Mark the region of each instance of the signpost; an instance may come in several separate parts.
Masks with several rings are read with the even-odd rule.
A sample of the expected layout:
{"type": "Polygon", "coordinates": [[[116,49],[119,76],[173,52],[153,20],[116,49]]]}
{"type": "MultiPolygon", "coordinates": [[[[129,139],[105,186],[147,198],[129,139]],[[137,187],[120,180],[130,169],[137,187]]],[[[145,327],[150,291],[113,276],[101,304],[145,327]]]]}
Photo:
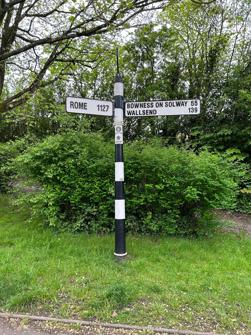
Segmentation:
{"type": "Polygon", "coordinates": [[[162,116],[175,115],[196,115],[200,113],[200,100],[196,99],[188,100],[171,100],[169,101],[155,100],[144,102],[126,102],[124,105],[124,88],[121,76],[119,72],[118,55],[118,49],[117,52],[117,72],[114,85],[114,104],[109,101],[71,97],[67,97],[66,102],[66,112],[94,115],[110,116],[114,115],[115,143],[115,249],[114,254],[116,257],[121,259],[127,255],[126,249],[125,226],[125,206],[124,183],[124,170],[123,147],[123,134],[124,108],[126,117],[162,116]]]}

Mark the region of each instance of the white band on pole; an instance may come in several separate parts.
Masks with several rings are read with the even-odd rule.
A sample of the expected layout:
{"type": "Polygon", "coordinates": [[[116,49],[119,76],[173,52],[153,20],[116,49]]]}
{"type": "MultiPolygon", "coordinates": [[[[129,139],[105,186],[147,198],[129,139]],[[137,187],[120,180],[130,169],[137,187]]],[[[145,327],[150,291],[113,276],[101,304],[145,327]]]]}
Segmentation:
{"type": "Polygon", "coordinates": [[[127,255],[127,251],[126,253],[119,254],[114,252],[114,255],[117,256],[122,257],[127,255]]]}
{"type": "Polygon", "coordinates": [[[115,165],[115,181],[124,181],[124,163],[122,162],[116,162],[115,165]]]}
{"type": "Polygon", "coordinates": [[[123,87],[123,83],[121,82],[116,82],[114,86],[114,96],[123,96],[123,91],[124,91],[123,87]]]}
{"type": "Polygon", "coordinates": [[[125,200],[123,199],[119,200],[115,200],[115,219],[116,219],[120,220],[125,219],[125,200]]]}
{"type": "Polygon", "coordinates": [[[114,125],[118,125],[121,124],[122,126],[123,122],[123,109],[119,108],[114,108],[114,125]]]}

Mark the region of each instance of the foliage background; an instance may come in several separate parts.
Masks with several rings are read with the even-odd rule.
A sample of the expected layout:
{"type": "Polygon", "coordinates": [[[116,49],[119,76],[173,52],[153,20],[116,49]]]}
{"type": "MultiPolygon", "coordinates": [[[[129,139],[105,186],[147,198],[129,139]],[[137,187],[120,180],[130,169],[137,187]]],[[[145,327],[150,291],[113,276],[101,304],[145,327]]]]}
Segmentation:
{"type": "MultiPolygon", "coordinates": [[[[134,20],[135,27],[130,30],[128,24],[121,27],[122,35],[112,27],[107,33],[71,41],[72,51],[63,54],[64,61],[70,57],[75,61],[67,62],[67,71],[61,74],[66,62],[54,61],[46,73],[46,80],[54,80],[52,85],[38,88],[18,107],[12,110],[2,110],[0,116],[0,182],[1,192],[5,192],[13,186],[25,183],[25,178],[34,178],[33,182],[41,184],[43,191],[31,196],[30,201],[42,207],[45,216],[53,226],[62,226],[63,222],[75,225],[74,230],[92,230],[88,225],[89,219],[94,230],[107,231],[111,230],[113,186],[113,151],[111,142],[113,138],[112,119],[108,118],[73,115],[65,113],[65,96],[71,95],[112,100],[115,62],[115,48],[120,46],[120,67],[125,85],[126,100],[172,99],[201,98],[201,115],[194,117],[177,116],[154,118],[129,118],[125,120],[126,166],[128,206],[128,228],[137,232],[171,232],[182,231],[183,224],[177,225],[177,218],[185,217],[186,222],[192,222],[195,216],[201,219],[205,210],[216,206],[251,213],[251,143],[250,139],[251,115],[250,32],[249,21],[250,9],[248,1],[215,1],[207,5],[202,5],[189,0],[170,2],[168,6],[153,15],[154,19],[140,24],[134,20]],[[27,153],[17,159],[19,181],[13,182],[13,176],[17,173],[12,161],[27,149],[27,153]],[[198,167],[198,171],[208,183],[200,181],[194,166],[198,167]],[[174,181],[167,173],[176,170],[174,181]],[[213,183],[212,171],[215,171],[217,183],[213,183]],[[83,145],[86,151],[81,151],[78,145],[83,145]],[[136,219],[145,225],[135,224],[136,219]],[[75,188],[74,197],[69,192],[75,188]],[[228,174],[230,165],[233,175],[228,174]],[[144,148],[146,141],[152,143],[144,148]],[[101,134],[102,139],[92,134],[101,134]],[[70,131],[78,132],[78,137],[70,131]],[[76,50],[82,51],[82,57],[76,50]]],[[[13,79],[11,89],[18,92],[26,83],[24,79],[15,84],[13,79]]],[[[5,90],[1,99],[5,99],[9,92],[5,90]]]]}
{"type": "MultiPolygon", "coordinates": [[[[233,164],[217,155],[205,151],[198,155],[194,153],[172,147],[167,148],[158,141],[147,143],[139,141],[127,146],[125,154],[127,213],[127,229],[135,233],[170,234],[187,234],[196,235],[210,232],[210,223],[214,223],[208,215],[208,210],[218,207],[236,208],[236,194],[241,173],[233,164]]],[[[30,191],[24,197],[37,213],[42,214],[46,218],[49,225],[61,229],[67,228],[72,231],[103,232],[111,232],[114,228],[114,184],[113,144],[105,141],[100,135],[82,134],[78,132],[69,132],[64,134],[49,137],[43,142],[29,149],[15,160],[14,166],[19,186],[24,187],[22,180],[38,186],[34,192],[30,191]]]]}

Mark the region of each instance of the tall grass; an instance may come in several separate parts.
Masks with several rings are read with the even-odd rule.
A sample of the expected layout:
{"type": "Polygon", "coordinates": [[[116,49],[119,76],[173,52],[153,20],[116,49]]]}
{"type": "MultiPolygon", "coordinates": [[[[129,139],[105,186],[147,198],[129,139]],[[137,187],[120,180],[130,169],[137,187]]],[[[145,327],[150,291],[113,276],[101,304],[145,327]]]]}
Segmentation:
{"type": "Polygon", "coordinates": [[[128,248],[129,256],[125,262],[116,262],[113,256],[113,235],[100,236],[83,234],[57,233],[43,228],[38,222],[28,223],[29,213],[25,211],[16,212],[10,204],[7,197],[1,197],[0,202],[0,309],[5,310],[44,314],[62,317],[89,318],[115,322],[124,322],[132,324],[148,324],[208,331],[216,330],[220,332],[247,334],[251,296],[250,297],[251,277],[251,242],[247,236],[221,233],[209,239],[156,238],[128,236],[128,248]]]}

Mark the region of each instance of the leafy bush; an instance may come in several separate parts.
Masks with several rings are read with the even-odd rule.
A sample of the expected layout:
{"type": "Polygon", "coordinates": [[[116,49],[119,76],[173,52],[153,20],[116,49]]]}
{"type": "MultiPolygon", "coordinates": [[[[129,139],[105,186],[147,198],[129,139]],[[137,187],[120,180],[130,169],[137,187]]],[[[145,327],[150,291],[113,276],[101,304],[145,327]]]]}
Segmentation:
{"type": "Polygon", "coordinates": [[[101,231],[109,231],[111,228],[111,219],[113,216],[113,182],[114,178],[113,173],[114,168],[113,159],[113,149],[111,145],[105,143],[101,137],[97,136],[89,136],[73,133],[68,134],[52,136],[48,138],[43,142],[32,148],[23,155],[18,157],[16,167],[19,171],[18,177],[28,177],[28,184],[40,184],[41,188],[40,192],[24,194],[24,200],[27,200],[32,206],[35,214],[39,213],[46,217],[50,226],[61,228],[69,227],[71,230],[76,231],[84,230],[90,232],[101,231]]]}
{"type": "Polygon", "coordinates": [[[243,213],[251,214],[251,183],[248,188],[241,189],[238,198],[238,211],[242,212],[243,213]]]}
{"type": "MultiPolygon", "coordinates": [[[[237,184],[233,178],[231,169],[232,165],[218,155],[204,152],[198,155],[188,151],[163,147],[159,143],[147,144],[136,142],[131,145],[126,145],[125,158],[126,184],[126,198],[127,226],[128,230],[139,233],[190,234],[196,234],[208,231],[207,213],[209,209],[216,207],[234,207],[237,184]]],[[[114,230],[114,148],[113,144],[105,142],[102,137],[95,135],[86,135],[72,132],[66,134],[49,137],[45,141],[30,149],[16,160],[16,168],[19,172],[19,176],[25,175],[31,183],[39,183],[42,189],[38,192],[26,195],[35,213],[41,213],[46,218],[49,225],[62,229],[66,228],[74,231],[101,232],[109,232],[114,230]]]]}
{"type": "Polygon", "coordinates": [[[236,195],[236,206],[235,210],[240,212],[247,213],[251,214],[251,167],[249,163],[245,163],[247,155],[243,154],[240,150],[235,148],[232,148],[225,151],[224,156],[231,164],[233,167],[232,171],[232,175],[238,183],[238,189],[236,195]]]}
{"type": "Polygon", "coordinates": [[[14,141],[10,141],[2,143],[0,143],[0,192],[6,192],[12,188],[15,174],[15,165],[12,164],[15,158],[22,153],[29,147],[35,144],[39,140],[32,135],[28,135],[20,139],[14,141]]]}
{"type": "Polygon", "coordinates": [[[231,169],[232,165],[218,155],[204,152],[197,155],[192,152],[183,150],[179,150],[175,147],[165,148],[158,145],[144,145],[140,150],[136,142],[130,149],[127,155],[126,173],[128,202],[128,212],[136,219],[132,221],[128,219],[132,226],[132,230],[140,232],[173,233],[191,234],[209,231],[209,220],[211,225],[217,222],[208,214],[208,209],[219,207],[235,208],[235,192],[237,188],[237,182],[232,178],[231,169]],[[137,217],[142,217],[143,225],[137,223],[137,217]]]}
{"type": "Polygon", "coordinates": [[[11,141],[4,143],[0,143],[0,192],[5,192],[8,190],[12,175],[13,175],[13,171],[12,170],[8,168],[9,163],[23,151],[26,146],[25,144],[25,140],[18,140],[16,141],[11,141]]]}

